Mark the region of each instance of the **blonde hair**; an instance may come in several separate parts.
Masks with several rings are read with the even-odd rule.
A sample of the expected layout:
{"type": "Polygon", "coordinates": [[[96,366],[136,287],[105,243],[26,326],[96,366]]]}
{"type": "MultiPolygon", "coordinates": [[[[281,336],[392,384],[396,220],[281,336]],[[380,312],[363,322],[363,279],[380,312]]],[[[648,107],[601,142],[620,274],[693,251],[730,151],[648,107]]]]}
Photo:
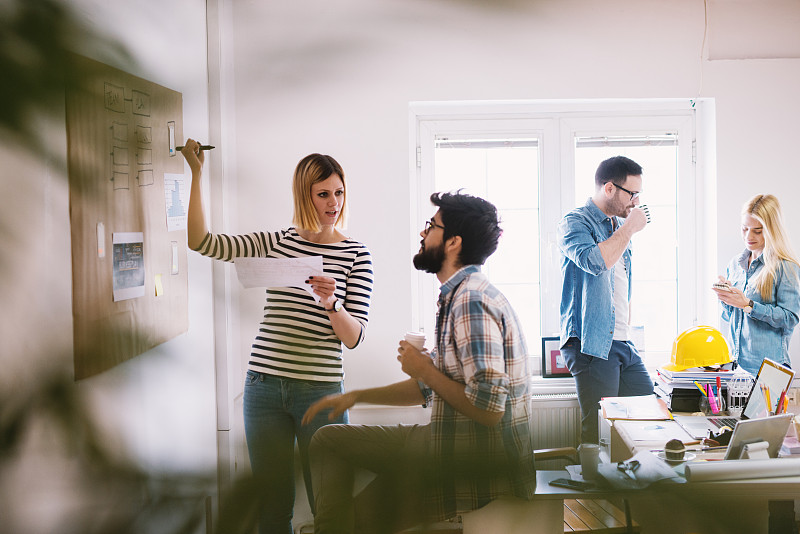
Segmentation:
{"type": "MultiPolygon", "coordinates": [[[[756,195],[743,206],[742,215],[750,215],[760,222],[764,233],[765,243],[762,258],[764,266],[753,281],[758,292],[766,303],[771,300],[773,288],[781,260],[790,261],[796,264],[800,265],[790,245],[784,226],[779,202],[774,195],[756,195]]],[[[794,274],[794,270],[790,271],[794,274]]]]}
{"type": "Polygon", "coordinates": [[[305,157],[298,163],[294,173],[292,191],[293,189],[294,208],[293,223],[296,227],[314,232],[320,231],[320,223],[318,214],[314,206],[311,196],[311,188],[313,184],[324,181],[334,174],[341,178],[344,194],[342,208],[335,225],[341,228],[345,227],[346,217],[346,184],[343,169],[335,159],[330,156],[314,153],[305,157]]]}

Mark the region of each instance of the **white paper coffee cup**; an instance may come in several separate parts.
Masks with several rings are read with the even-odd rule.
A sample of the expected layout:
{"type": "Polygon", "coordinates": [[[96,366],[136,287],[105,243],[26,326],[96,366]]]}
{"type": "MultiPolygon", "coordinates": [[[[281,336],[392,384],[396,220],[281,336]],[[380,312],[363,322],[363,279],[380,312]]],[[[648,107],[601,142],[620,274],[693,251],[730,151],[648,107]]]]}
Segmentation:
{"type": "Polygon", "coordinates": [[[405,341],[414,346],[417,350],[422,351],[424,348],[426,337],[424,333],[420,332],[407,332],[404,337],[405,341]]]}
{"type": "Polygon", "coordinates": [[[585,443],[579,445],[578,450],[581,467],[582,477],[586,480],[594,480],[598,474],[598,466],[600,462],[600,446],[596,444],[589,444],[585,443]]]}

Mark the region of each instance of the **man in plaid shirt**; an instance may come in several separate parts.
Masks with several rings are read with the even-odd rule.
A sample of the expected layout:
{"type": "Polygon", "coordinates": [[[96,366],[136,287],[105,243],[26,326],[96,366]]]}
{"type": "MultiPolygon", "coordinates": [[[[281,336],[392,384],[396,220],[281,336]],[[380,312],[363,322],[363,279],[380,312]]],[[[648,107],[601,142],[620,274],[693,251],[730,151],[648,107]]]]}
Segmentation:
{"type": "Polygon", "coordinates": [[[434,194],[430,199],[439,209],[421,233],[421,249],[414,259],[415,268],[435,274],[441,283],[433,353],[421,352],[405,341],[400,341],[397,358],[409,379],[395,384],[326,397],[310,407],[304,420],[311,420],[320,410],[329,410],[332,419],[357,403],[409,406],[421,403],[432,406],[431,421],[426,425],[327,425],[318,431],[311,442],[310,455],[316,504],[315,534],[394,532],[423,522],[443,520],[483,506],[503,494],[530,500],[535,490],[535,472],[529,424],[529,382],[526,346],[518,318],[505,297],[488,281],[479,268],[496,249],[501,232],[495,207],[483,199],[459,193],[434,194]],[[355,468],[364,468],[378,475],[353,498],[355,468]]]}

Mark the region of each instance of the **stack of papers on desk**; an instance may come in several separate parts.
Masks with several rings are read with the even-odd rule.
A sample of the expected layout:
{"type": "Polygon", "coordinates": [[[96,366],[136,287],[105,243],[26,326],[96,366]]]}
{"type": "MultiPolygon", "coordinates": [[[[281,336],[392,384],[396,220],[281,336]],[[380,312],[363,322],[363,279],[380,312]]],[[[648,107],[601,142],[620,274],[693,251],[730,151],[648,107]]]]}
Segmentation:
{"type": "Polygon", "coordinates": [[[669,408],[674,411],[697,411],[701,392],[696,383],[703,387],[708,384],[716,386],[716,379],[719,378],[722,386],[723,393],[727,392],[727,386],[734,373],[730,370],[708,370],[702,368],[692,368],[682,371],[670,371],[659,367],[655,383],[654,392],[666,402],[669,408]]]}
{"type": "Polygon", "coordinates": [[[613,420],[624,419],[631,420],[668,420],[673,418],[664,401],[653,395],[646,396],[608,397],[601,399],[600,405],[604,419],[613,420]]]}
{"type": "Polygon", "coordinates": [[[734,375],[733,371],[725,369],[715,370],[708,370],[702,367],[698,368],[691,368],[681,371],[671,371],[662,367],[657,370],[658,376],[666,382],[672,383],[681,382],[691,383],[697,381],[702,383],[706,382],[710,383],[715,381],[718,376],[723,382],[727,382],[734,375]]]}

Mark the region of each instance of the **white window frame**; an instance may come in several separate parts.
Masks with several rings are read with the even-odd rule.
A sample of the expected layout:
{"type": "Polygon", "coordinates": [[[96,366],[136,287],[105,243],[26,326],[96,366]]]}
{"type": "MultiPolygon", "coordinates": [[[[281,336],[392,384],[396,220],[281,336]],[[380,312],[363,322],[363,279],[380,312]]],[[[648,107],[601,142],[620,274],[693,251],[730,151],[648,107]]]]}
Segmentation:
{"type": "MultiPolygon", "coordinates": [[[[419,247],[421,224],[431,216],[433,207],[428,200],[433,186],[433,152],[435,139],[440,136],[476,135],[482,131],[539,137],[540,157],[540,222],[542,243],[540,256],[542,333],[559,332],[560,267],[556,236],[557,225],[562,216],[576,206],[574,186],[574,136],[592,136],[612,130],[614,135],[640,135],[660,130],[679,133],[678,204],[680,212],[678,270],[678,331],[699,324],[718,325],[717,305],[710,291],[702,291],[715,278],[716,256],[716,200],[714,114],[714,99],[622,99],[616,100],[572,100],[473,102],[413,102],[409,104],[410,148],[410,235],[412,251],[419,247]],[[560,181],[547,180],[553,176],[562,176],[560,181]]],[[[436,303],[430,298],[439,282],[432,276],[414,270],[415,289],[412,293],[412,324],[419,328],[432,329],[436,303]]],[[[536,353],[540,340],[527,340],[531,353],[536,353]]],[[[544,379],[554,385],[558,379],[544,379]]]]}

